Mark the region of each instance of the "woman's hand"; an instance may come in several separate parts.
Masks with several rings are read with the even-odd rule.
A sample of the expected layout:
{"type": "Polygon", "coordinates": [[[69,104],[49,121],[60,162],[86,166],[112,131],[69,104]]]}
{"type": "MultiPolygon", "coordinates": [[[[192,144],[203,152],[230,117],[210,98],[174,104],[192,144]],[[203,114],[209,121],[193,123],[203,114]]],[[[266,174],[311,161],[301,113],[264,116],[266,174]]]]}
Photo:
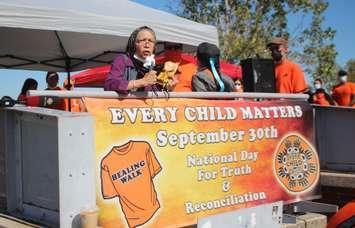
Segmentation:
{"type": "Polygon", "coordinates": [[[145,74],[143,78],[141,79],[143,83],[144,87],[147,86],[156,84],[157,80],[157,72],[152,70],[145,74]]]}
{"type": "Polygon", "coordinates": [[[179,82],[176,75],[174,75],[171,79],[170,77],[167,87],[168,91],[172,91],[179,82]]]}
{"type": "Polygon", "coordinates": [[[152,85],[156,84],[157,80],[157,78],[156,71],[149,71],[149,72],[145,74],[143,78],[137,80],[133,80],[129,81],[128,88],[128,90],[136,89],[152,85]]]}

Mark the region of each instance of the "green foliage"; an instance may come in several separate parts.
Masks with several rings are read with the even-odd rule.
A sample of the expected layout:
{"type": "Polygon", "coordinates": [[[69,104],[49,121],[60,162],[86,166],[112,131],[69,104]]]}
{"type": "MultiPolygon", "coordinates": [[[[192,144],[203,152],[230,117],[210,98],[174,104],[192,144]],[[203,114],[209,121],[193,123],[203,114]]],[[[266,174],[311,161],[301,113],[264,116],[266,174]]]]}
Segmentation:
{"type": "Polygon", "coordinates": [[[350,81],[355,82],[355,59],[351,59],[347,61],[345,68],[348,73],[348,81],[350,81]]]}
{"type": "Polygon", "coordinates": [[[262,57],[269,57],[269,53],[266,49],[267,42],[274,36],[281,36],[289,39],[289,49],[293,52],[288,56],[304,66],[305,73],[315,78],[320,77],[326,82],[330,83],[336,75],[335,58],[337,54],[333,42],[335,31],[331,27],[323,28],[324,17],[323,15],[328,6],[327,0],[181,0],[181,9],[178,15],[191,19],[198,22],[215,25],[218,29],[220,41],[220,46],[224,59],[235,61],[255,56],[257,54],[262,57]],[[299,23],[291,32],[287,21],[289,17],[298,18],[299,23]],[[304,21],[308,18],[312,21],[306,26],[304,21]]]}

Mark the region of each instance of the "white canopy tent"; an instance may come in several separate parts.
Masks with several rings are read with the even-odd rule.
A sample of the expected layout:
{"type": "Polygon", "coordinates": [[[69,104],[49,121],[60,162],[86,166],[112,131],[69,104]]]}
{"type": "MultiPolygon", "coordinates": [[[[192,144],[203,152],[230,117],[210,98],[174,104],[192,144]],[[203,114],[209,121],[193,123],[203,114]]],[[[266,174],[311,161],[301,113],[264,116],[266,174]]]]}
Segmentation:
{"type": "Polygon", "coordinates": [[[200,24],[168,13],[146,7],[142,5],[126,0],[63,0],[59,1],[37,0],[0,0],[0,68],[37,70],[67,72],[81,70],[86,68],[108,63],[112,60],[116,53],[124,51],[129,36],[135,28],[145,25],[152,27],[156,33],[158,41],[166,41],[183,43],[185,49],[190,49],[205,41],[211,43],[218,44],[218,37],[216,27],[200,24]]]}

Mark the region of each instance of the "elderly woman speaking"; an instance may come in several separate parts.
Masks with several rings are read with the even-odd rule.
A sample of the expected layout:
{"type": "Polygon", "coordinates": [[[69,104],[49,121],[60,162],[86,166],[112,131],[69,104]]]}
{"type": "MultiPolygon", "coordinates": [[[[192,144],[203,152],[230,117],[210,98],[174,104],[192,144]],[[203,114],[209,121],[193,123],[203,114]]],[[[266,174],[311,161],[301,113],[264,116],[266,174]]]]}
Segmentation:
{"type": "Polygon", "coordinates": [[[125,54],[120,54],[115,58],[108,76],[105,82],[104,90],[116,91],[120,93],[127,93],[131,91],[156,91],[161,89],[157,82],[157,73],[154,69],[155,64],[154,53],[156,41],[156,37],[154,31],[150,28],[146,26],[142,26],[134,31],[130,36],[127,45],[125,54]]]}

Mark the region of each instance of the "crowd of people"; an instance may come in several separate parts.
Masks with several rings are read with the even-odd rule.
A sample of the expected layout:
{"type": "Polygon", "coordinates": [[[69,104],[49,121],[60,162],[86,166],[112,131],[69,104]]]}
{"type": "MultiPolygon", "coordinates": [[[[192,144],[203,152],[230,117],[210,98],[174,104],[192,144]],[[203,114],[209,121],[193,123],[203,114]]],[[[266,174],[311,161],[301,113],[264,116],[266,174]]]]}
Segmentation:
{"type": "Polygon", "coordinates": [[[323,82],[320,78],[314,79],[314,85],[315,91],[310,94],[309,102],[315,104],[323,106],[327,106],[332,105],[350,107],[355,107],[355,83],[351,82],[348,82],[347,77],[347,72],[341,69],[338,73],[338,84],[332,87],[331,94],[328,94],[324,88],[323,82]]]}
{"type": "Polygon", "coordinates": [[[307,85],[303,72],[300,66],[287,59],[288,45],[288,41],[280,37],[275,37],[267,46],[270,51],[275,64],[276,91],[280,93],[305,93],[310,95],[309,102],[315,104],[325,106],[334,105],[355,107],[355,83],[347,81],[347,72],[341,69],[338,73],[338,79],[339,83],[332,88],[330,96],[324,89],[322,80],[318,78],[314,80],[314,86],[315,90],[313,93],[307,85]]]}
{"type": "MultiPolygon", "coordinates": [[[[27,94],[28,90],[37,90],[38,83],[34,78],[29,78],[25,80],[22,88],[17,100],[20,103],[28,106],[39,107],[43,107],[60,110],[67,111],[82,112],[86,111],[86,109],[82,99],[74,99],[62,98],[51,96],[46,96],[42,97],[36,96],[28,96],[27,94]]],[[[74,82],[72,79],[70,83],[66,80],[65,80],[62,87],[58,86],[59,76],[57,72],[47,72],[46,77],[47,88],[45,90],[63,91],[68,90],[73,90],[74,86],[74,82]]]]}
{"type": "MultiPolygon", "coordinates": [[[[216,45],[205,42],[198,45],[196,53],[196,64],[184,61],[182,57],[182,44],[168,42],[164,42],[164,52],[163,57],[155,57],[155,53],[157,40],[155,32],[149,27],[143,26],[133,31],[128,40],[125,53],[117,55],[113,62],[103,88],[108,91],[116,91],[124,94],[137,91],[160,91],[164,90],[178,92],[243,92],[243,82],[239,77],[234,80],[221,72],[220,63],[220,50],[216,45]],[[161,75],[162,72],[173,71],[173,73],[161,75]],[[171,68],[176,65],[176,69],[171,68]]],[[[304,74],[300,66],[287,58],[288,46],[288,41],[280,37],[275,37],[266,45],[274,61],[276,89],[276,93],[306,93],[310,95],[309,102],[320,105],[354,106],[355,84],[347,81],[347,72],[342,70],[338,72],[339,83],[333,87],[331,96],[326,92],[321,79],[315,79],[314,84],[315,92],[311,93],[307,85],[304,74]]],[[[30,90],[37,89],[38,82],[29,77],[24,84],[17,101],[30,106],[41,106],[55,109],[77,111],[86,111],[81,99],[47,98],[29,97],[25,94],[30,90]]],[[[58,86],[59,78],[57,72],[48,72],[46,78],[47,86],[46,90],[73,90],[74,81],[66,81],[63,87],[58,86]]]]}

